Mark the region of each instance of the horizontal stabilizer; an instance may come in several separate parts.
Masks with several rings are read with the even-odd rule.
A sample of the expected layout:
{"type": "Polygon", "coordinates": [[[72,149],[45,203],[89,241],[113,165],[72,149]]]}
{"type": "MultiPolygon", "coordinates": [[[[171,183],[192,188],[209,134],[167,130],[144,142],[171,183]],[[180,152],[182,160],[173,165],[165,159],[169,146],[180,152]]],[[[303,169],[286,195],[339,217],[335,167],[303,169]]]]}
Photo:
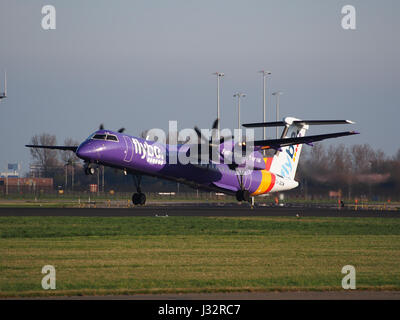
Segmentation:
{"type": "Polygon", "coordinates": [[[288,123],[284,121],[270,122],[253,123],[243,124],[243,126],[247,128],[266,127],[271,127],[284,126],[289,124],[302,125],[321,125],[342,124],[354,124],[355,122],[348,120],[295,120],[297,121],[292,121],[292,123],[288,123]]]}
{"type": "Polygon", "coordinates": [[[76,152],[78,146],[53,146],[35,145],[25,145],[26,147],[35,148],[53,149],[58,150],[67,150],[71,151],[76,152]]]}
{"type": "Polygon", "coordinates": [[[254,123],[242,124],[243,127],[249,128],[266,127],[271,127],[284,126],[287,124],[283,121],[278,121],[276,122],[268,122],[254,123]]]}
{"type": "Polygon", "coordinates": [[[352,131],[345,132],[341,132],[326,134],[308,136],[288,138],[262,140],[254,141],[254,146],[271,147],[276,149],[277,148],[293,145],[302,144],[307,143],[305,144],[310,144],[310,143],[327,139],[350,135],[359,134],[358,132],[352,131]]]}

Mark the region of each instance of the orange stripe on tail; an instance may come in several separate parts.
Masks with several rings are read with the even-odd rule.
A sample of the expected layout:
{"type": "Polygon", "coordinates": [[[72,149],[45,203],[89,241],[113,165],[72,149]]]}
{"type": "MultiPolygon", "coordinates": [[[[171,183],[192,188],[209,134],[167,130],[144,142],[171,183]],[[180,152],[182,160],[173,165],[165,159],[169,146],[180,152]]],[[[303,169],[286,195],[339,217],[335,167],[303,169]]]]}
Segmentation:
{"type": "Polygon", "coordinates": [[[259,186],[255,192],[251,194],[252,196],[257,195],[263,194],[271,190],[275,183],[275,176],[268,171],[266,170],[261,170],[262,176],[262,178],[259,186]]]}

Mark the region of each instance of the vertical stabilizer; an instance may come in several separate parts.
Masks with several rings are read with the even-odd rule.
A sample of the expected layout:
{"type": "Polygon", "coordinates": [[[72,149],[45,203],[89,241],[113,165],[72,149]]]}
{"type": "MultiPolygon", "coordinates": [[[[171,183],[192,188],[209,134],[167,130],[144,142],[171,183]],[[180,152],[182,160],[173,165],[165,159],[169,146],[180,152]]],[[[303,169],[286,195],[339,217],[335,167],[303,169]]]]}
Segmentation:
{"type": "MultiPolygon", "coordinates": [[[[276,152],[273,158],[270,170],[273,173],[289,179],[294,180],[295,175],[298,164],[301,151],[302,147],[302,143],[297,145],[293,145],[281,148],[281,150],[276,152]]],[[[285,126],[281,138],[285,138],[300,137],[304,136],[308,128],[307,124],[294,123],[294,121],[301,121],[295,118],[289,117],[284,118],[285,126]]]]}

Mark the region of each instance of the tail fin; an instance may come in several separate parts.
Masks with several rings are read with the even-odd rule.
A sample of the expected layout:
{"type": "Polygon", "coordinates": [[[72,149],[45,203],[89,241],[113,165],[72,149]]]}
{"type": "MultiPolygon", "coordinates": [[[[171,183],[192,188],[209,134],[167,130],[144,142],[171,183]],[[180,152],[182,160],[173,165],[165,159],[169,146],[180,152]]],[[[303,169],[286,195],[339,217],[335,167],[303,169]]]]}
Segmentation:
{"type": "MultiPolygon", "coordinates": [[[[298,164],[301,151],[302,147],[302,144],[295,145],[290,145],[282,148],[276,152],[273,158],[270,169],[271,172],[292,180],[294,180],[295,175],[298,164]]],[[[308,124],[301,123],[299,119],[294,118],[290,117],[286,117],[284,120],[285,126],[281,138],[286,138],[303,137],[308,129],[308,124]]]]}
{"type": "Polygon", "coordinates": [[[354,122],[349,120],[301,120],[291,117],[286,117],[283,121],[256,123],[243,124],[244,127],[269,127],[284,126],[284,130],[280,139],[259,140],[254,142],[254,146],[262,147],[260,149],[273,149],[278,150],[272,158],[265,157],[266,169],[278,175],[289,179],[294,180],[295,175],[298,164],[302,146],[304,143],[309,144],[327,139],[359,134],[358,132],[352,131],[329,133],[327,134],[313,135],[305,137],[306,130],[312,125],[350,124],[354,124],[354,122]]]}

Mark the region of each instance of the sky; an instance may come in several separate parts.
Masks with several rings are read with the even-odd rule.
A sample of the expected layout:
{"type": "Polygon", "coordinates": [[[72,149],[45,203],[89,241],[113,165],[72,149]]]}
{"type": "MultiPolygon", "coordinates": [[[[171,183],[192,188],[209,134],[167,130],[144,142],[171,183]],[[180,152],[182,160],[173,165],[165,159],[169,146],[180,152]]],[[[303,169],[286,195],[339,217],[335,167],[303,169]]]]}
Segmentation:
{"type": "MultiPolygon", "coordinates": [[[[179,129],[194,127],[209,128],[216,117],[216,71],[225,73],[221,83],[221,128],[234,128],[237,124],[237,105],[233,94],[240,91],[248,95],[241,101],[241,119],[243,123],[262,121],[262,76],[258,71],[264,69],[273,72],[267,83],[267,121],[275,120],[275,98],[270,96],[273,91],[283,91],[280,101],[280,117],[289,116],[305,119],[352,119],[357,125],[311,128],[310,134],[348,130],[356,130],[362,134],[328,141],[326,145],[338,143],[348,145],[368,143],[375,149],[381,149],[388,155],[393,155],[400,147],[398,132],[400,113],[400,18],[400,2],[396,0],[375,1],[367,0],[326,1],[308,0],[240,1],[236,0],[102,1],[97,0],[77,1],[1,0],[0,5],[0,92],[3,87],[3,70],[7,71],[7,99],[0,101],[0,172],[10,163],[20,163],[26,172],[31,160],[29,151],[25,146],[34,134],[48,133],[56,135],[58,144],[63,144],[66,137],[82,141],[102,123],[112,131],[125,126],[127,134],[136,135],[149,128],[168,129],[168,120],[177,120],[179,129]],[[53,5],[56,10],[56,30],[43,30],[41,24],[44,16],[41,12],[44,5],[53,5]],[[342,29],[342,8],[347,4],[356,8],[356,30],[342,29]]],[[[267,135],[271,136],[276,132],[269,128],[267,135]]]]}

